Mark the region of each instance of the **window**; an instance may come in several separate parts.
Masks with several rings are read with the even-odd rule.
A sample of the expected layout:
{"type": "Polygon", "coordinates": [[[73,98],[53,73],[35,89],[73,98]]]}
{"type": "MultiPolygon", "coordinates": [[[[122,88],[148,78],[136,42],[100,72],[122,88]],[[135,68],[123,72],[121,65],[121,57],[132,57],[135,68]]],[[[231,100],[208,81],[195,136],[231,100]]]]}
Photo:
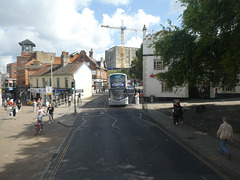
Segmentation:
{"type": "Polygon", "coordinates": [[[154,70],[163,70],[163,62],[159,59],[155,58],[157,59],[154,59],[154,70]]]}
{"type": "Polygon", "coordinates": [[[45,87],[46,87],[46,83],[45,78],[42,78],[42,86],[45,87]]]}
{"type": "Polygon", "coordinates": [[[36,87],[40,87],[38,85],[38,78],[36,78],[36,87]]]}
{"type": "Polygon", "coordinates": [[[172,88],[167,88],[167,86],[165,82],[163,82],[162,85],[162,92],[172,92],[172,88]]]}
{"type": "Polygon", "coordinates": [[[231,88],[227,86],[224,86],[223,88],[223,92],[224,91],[232,92],[235,91],[235,88],[231,88]]]}
{"type": "Polygon", "coordinates": [[[65,77],[65,88],[68,88],[68,79],[69,78],[65,77]]]}
{"type": "Polygon", "coordinates": [[[57,88],[60,88],[60,78],[57,78],[57,88]]]}

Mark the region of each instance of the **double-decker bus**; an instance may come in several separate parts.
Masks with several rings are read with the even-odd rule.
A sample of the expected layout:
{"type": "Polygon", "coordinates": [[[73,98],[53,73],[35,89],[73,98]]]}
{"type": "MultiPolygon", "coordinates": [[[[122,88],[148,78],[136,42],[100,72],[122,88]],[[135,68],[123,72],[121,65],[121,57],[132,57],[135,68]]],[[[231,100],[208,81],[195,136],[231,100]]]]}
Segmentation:
{"type": "Polygon", "coordinates": [[[108,80],[109,86],[109,92],[108,99],[109,105],[127,105],[128,103],[127,83],[127,75],[123,73],[114,73],[109,75],[109,82],[108,80]]]}

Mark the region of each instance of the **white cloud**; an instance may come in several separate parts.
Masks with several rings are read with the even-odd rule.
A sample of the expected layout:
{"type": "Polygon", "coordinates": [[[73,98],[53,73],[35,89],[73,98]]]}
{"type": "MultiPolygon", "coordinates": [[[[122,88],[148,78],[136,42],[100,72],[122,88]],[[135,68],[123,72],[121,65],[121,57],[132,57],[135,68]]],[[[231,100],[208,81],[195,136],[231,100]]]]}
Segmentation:
{"type": "Polygon", "coordinates": [[[0,56],[0,72],[5,73],[6,72],[6,68],[7,64],[11,63],[13,58],[12,56],[0,56]]]}
{"type": "MultiPolygon", "coordinates": [[[[142,29],[145,24],[147,28],[148,27],[161,24],[160,23],[160,17],[147,14],[141,9],[136,12],[138,13],[132,14],[131,15],[124,13],[126,12],[122,9],[117,9],[115,13],[111,16],[107,14],[103,14],[103,23],[104,25],[108,25],[114,27],[119,27],[119,29],[122,25],[122,20],[123,22],[125,27],[131,30],[125,30],[124,32],[124,36],[126,42],[126,39],[131,39],[127,41],[126,46],[136,47],[140,47],[140,45],[142,42],[142,29]],[[136,34],[137,31],[137,36],[136,34]]],[[[109,29],[109,32],[114,33],[118,33],[119,35],[120,30],[118,31],[113,29],[109,29]]],[[[120,45],[120,41],[119,44],[117,45],[120,45]]]]}
{"type": "MultiPolygon", "coordinates": [[[[117,9],[112,15],[104,14],[102,21],[96,19],[94,11],[88,8],[88,6],[93,0],[40,0],[10,0],[0,0],[0,7],[5,7],[0,9],[0,59],[1,71],[6,69],[4,64],[16,61],[16,57],[21,54],[21,49],[18,43],[26,39],[30,40],[36,44],[35,51],[54,52],[58,57],[62,51],[68,51],[71,53],[77,51],[85,50],[88,53],[92,47],[93,49],[95,59],[100,60],[104,55],[105,50],[117,44],[116,43],[114,35],[119,34],[119,40],[120,38],[120,30],[117,32],[113,30],[103,28],[99,25],[104,24],[119,27],[121,26],[121,21],[123,18],[125,27],[142,30],[144,23],[147,27],[160,24],[160,17],[147,14],[142,10],[138,10],[135,14],[127,14],[123,9],[117,9]]],[[[137,47],[141,45],[142,34],[141,30],[137,35],[134,31],[125,31],[125,35],[126,45],[137,47]]],[[[127,4],[130,2],[126,0],[121,2],[127,4]]]]}
{"type": "Polygon", "coordinates": [[[169,5],[170,7],[170,14],[182,14],[185,9],[185,7],[181,6],[181,3],[177,0],[171,0],[169,5]]]}
{"type": "Polygon", "coordinates": [[[107,4],[112,4],[116,6],[121,5],[126,5],[130,3],[132,1],[130,0],[98,0],[101,2],[107,4]]]}

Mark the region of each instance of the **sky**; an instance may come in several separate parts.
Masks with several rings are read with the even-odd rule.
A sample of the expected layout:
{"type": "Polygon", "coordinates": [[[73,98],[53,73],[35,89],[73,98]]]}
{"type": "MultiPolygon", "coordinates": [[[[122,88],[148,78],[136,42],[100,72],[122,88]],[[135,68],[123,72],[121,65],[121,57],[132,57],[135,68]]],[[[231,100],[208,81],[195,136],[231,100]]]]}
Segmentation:
{"type": "Polygon", "coordinates": [[[129,47],[140,47],[142,40],[142,29],[145,24],[149,33],[153,33],[162,29],[161,25],[167,26],[167,20],[170,19],[173,25],[180,26],[181,22],[179,17],[184,10],[180,3],[175,0],[0,0],[0,72],[6,73],[6,64],[16,62],[17,56],[21,56],[21,48],[18,43],[28,38],[37,46],[32,50],[56,53],[56,56],[60,56],[63,50],[70,53],[79,52],[83,49],[88,55],[90,50],[93,49],[93,57],[99,62],[102,56],[105,60],[105,50],[115,46],[120,46],[121,42],[121,30],[101,27],[101,25],[107,25],[119,28],[123,25],[128,29],[136,29],[134,30],[124,30],[124,46],[129,47]]]}

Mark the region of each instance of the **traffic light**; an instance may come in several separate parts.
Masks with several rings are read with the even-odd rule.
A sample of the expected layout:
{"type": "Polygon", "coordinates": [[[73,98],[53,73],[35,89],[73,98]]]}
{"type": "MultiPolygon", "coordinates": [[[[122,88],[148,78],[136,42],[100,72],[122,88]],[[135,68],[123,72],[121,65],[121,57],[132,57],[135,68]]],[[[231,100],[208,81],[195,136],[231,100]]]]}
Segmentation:
{"type": "Polygon", "coordinates": [[[74,90],[75,90],[75,81],[72,81],[71,84],[71,89],[74,90]]]}

